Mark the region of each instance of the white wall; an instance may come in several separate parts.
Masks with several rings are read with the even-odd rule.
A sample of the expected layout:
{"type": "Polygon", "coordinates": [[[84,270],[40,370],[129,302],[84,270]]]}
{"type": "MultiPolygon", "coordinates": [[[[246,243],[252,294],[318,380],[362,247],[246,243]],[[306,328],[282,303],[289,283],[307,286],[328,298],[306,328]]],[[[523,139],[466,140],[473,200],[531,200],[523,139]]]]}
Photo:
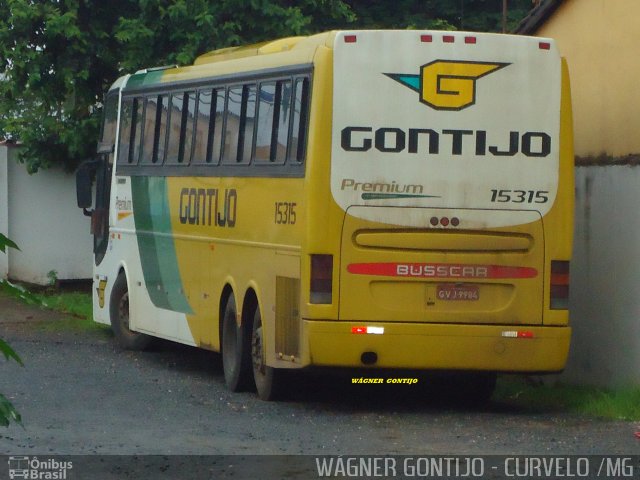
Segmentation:
{"type": "Polygon", "coordinates": [[[576,222],[573,259],[571,267],[570,305],[573,334],[571,351],[567,368],[561,379],[573,382],[605,386],[640,385],[640,166],[586,166],[576,168],[576,222]]]}
{"type": "MultiPolygon", "coordinates": [[[[0,173],[6,168],[8,192],[8,236],[19,245],[20,251],[12,250],[8,251],[8,274],[10,278],[31,283],[45,284],[49,282],[48,272],[56,270],[58,279],[63,280],[92,278],[92,238],[89,232],[90,220],[77,208],[74,175],[65,173],[61,169],[55,168],[40,171],[32,176],[27,173],[24,165],[16,162],[19,149],[14,147],[0,147],[0,173]],[[3,163],[3,155],[6,155],[6,163],[3,163]]],[[[0,178],[0,203],[3,197],[3,186],[0,178]]],[[[3,208],[0,204],[0,217],[3,208]]]]}
{"type": "MultiPolygon", "coordinates": [[[[0,232],[8,236],[8,185],[7,180],[8,176],[7,167],[7,162],[8,148],[4,146],[0,146],[0,232]]],[[[0,278],[6,278],[8,273],[8,255],[0,253],[0,278]]]]}

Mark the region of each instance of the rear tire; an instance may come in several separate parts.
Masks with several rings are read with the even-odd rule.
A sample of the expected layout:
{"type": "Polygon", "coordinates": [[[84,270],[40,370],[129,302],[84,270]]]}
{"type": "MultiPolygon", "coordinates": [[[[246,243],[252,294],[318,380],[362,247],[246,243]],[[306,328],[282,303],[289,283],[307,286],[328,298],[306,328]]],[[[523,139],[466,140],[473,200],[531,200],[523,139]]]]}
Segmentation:
{"type": "Polygon", "coordinates": [[[266,354],[264,344],[263,330],[259,308],[260,307],[256,306],[252,324],[251,351],[254,381],[259,398],[266,401],[270,401],[278,399],[282,397],[284,392],[284,382],[283,377],[284,373],[282,370],[267,366],[266,361],[266,354]]]}
{"type": "Polygon", "coordinates": [[[110,322],[117,342],[120,347],[127,350],[145,350],[150,344],[153,338],[141,333],[130,330],[129,325],[130,317],[129,296],[126,276],[121,271],[118,275],[112,289],[110,303],[110,322]]]}
{"type": "Polygon", "coordinates": [[[234,296],[232,293],[227,300],[223,316],[222,341],[222,356],[223,370],[226,384],[229,389],[234,392],[243,391],[249,389],[251,384],[251,372],[250,339],[246,331],[246,325],[237,326],[237,310],[234,296]]]}

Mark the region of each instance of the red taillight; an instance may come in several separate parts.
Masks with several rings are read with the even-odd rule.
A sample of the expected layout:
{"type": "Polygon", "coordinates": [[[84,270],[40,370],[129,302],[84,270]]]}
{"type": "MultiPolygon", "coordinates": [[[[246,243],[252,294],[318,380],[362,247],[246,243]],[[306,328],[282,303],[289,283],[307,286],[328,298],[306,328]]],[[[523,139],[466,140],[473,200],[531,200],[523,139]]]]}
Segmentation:
{"type": "Polygon", "coordinates": [[[548,42],[539,42],[539,48],[543,50],[550,50],[551,46],[552,45],[548,42]]]}
{"type": "Polygon", "coordinates": [[[421,42],[427,43],[432,42],[433,38],[432,35],[431,35],[423,34],[425,35],[421,35],[421,42]]]}
{"type": "Polygon", "coordinates": [[[356,43],[357,39],[356,35],[345,35],[344,38],[345,43],[356,43]]]}
{"type": "Polygon", "coordinates": [[[468,44],[476,44],[477,40],[476,37],[471,36],[467,36],[466,38],[465,36],[465,43],[468,44]]]}
{"type": "Polygon", "coordinates": [[[443,42],[446,43],[454,43],[455,39],[456,38],[452,35],[444,35],[443,38],[443,42]]]}
{"type": "Polygon", "coordinates": [[[569,305],[569,290],[570,278],[569,274],[570,266],[570,261],[557,261],[553,260],[551,264],[550,293],[550,309],[568,309],[569,305]]]}
{"type": "Polygon", "coordinates": [[[311,269],[310,292],[310,303],[315,304],[332,304],[332,285],[333,263],[333,255],[316,255],[311,255],[311,269]]]}

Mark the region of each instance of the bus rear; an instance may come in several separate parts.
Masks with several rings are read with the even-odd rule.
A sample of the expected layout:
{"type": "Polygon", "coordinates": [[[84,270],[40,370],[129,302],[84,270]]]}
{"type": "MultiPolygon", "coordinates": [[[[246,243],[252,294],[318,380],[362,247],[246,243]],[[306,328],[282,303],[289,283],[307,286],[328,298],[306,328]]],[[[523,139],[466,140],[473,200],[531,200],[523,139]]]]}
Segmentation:
{"type": "Polygon", "coordinates": [[[518,372],[556,372],[563,369],[569,349],[568,294],[573,221],[573,156],[569,83],[566,67],[552,40],[517,36],[456,32],[382,31],[337,32],[333,44],[333,88],[330,167],[327,172],[327,196],[311,198],[310,204],[328,202],[329,227],[311,222],[309,303],[303,314],[311,362],[318,365],[518,372]],[[320,281],[323,268],[330,270],[328,283],[320,281]],[[323,242],[332,230],[340,240],[323,242]],[[314,292],[314,285],[325,285],[329,292],[314,292]]]}

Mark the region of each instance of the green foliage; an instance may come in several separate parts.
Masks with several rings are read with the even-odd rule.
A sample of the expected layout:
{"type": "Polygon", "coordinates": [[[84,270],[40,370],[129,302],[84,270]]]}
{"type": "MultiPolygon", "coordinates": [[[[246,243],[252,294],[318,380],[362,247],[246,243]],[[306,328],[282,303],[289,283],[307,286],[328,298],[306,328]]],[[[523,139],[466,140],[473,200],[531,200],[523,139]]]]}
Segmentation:
{"type": "MultiPolygon", "coordinates": [[[[21,417],[12,404],[4,395],[0,394],[0,426],[8,426],[11,421],[21,424],[21,417]]],[[[16,352],[0,337],[0,353],[4,356],[7,361],[12,359],[22,366],[23,366],[23,362],[16,352]]],[[[14,248],[18,248],[16,244],[5,236],[6,235],[0,233],[0,251],[5,252],[7,247],[14,248]]]]}
{"type": "MultiPolygon", "coordinates": [[[[500,31],[503,2],[499,0],[393,0],[372,2],[365,0],[216,0],[0,0],[0,64],[3,71],[0,86],[0,135],[23,142],[20,158],[31,172],[54,165],[62,165],[72,171],[81,161],[93,157],[99,132],[103,93],[118,76],[151,66],[191,63],[197,55],[218,48],[246,44],[293,35],[307,34],[334,28],[414,28],[500,31]]],[[[531,4],[530,0],[509,0],[510,28],[525,15],[531,4]]]]}
{"type": "Polygon", "coordinates": [[[279,0],[124,0],[0,0],[0,59],[4,78],[0,85],[0,135],[21,141],[24,146],[19,156],[31,173],[58,163],[72,171],[82,160],[93,157],[99,132],[102,96],[109,86],[119,75],[149,66],[191,63],[197,54],[217,48],[284,36],[309,33],[314,30],[314,19],[319,18],[344,23],[353,19],[350,9],[340,0],[306,0],[295,2],[279,0]]]}
{"type": "Polygon", "coordinates": [[[21,425],[21,416],[12,404],[4,395],[0,394],[0,425],[5,427],[9,426],[10,422],[13,421],[21,425]]]}
{"type": "Polygon", "coordinates": [[[0,352],[4,355],[6,360],[12,359],[18,363],[23,367],[23,363],[19,356],[16,353],[4,340],[0,339],[0,352]]]}
{"type": "Polygon", "coordinates": [[[0,291],[5,293],[15,298],[20,300],[29,305],[47,306],[40,297],[32,293],[23,287],[19,285],[14,284],[4,279],[0,281],[0,291]]]}
{"type": "Polygon", "coordinates": [[[619,420],[640,420],[640,388],[625,388],[613,390],[586,386],[556,385],[528,382],[518,377],[506,377],[499,380],[494,398],[494,400],[507,403],[531,411],[569,411],[580,414],[596,417],[619,420]]]}
{"type": "MultiPolygon", "coordinates": [[[[388,28],[411,29],[462,30],[488,32],[500,32],[502,28],[502,0],[402,0],[373,2],[366,0],[346,0],[357,17],[356,28],[388,28]]],[[[508,30],[513,29],[517,24],[528,12],[532,5],[530,0],[508,0],[508,30]]],[[[329,28],[340,28],[344,25],[332,24],[329,28]]]]}
{"type": "Polygon", "coordinates": [[[4,234],[0,233],[0,251],[4,253],[5,252],[7,247],[13,248],[19,250],[18,246],[12,241],[5,236],[4,234]]]}

